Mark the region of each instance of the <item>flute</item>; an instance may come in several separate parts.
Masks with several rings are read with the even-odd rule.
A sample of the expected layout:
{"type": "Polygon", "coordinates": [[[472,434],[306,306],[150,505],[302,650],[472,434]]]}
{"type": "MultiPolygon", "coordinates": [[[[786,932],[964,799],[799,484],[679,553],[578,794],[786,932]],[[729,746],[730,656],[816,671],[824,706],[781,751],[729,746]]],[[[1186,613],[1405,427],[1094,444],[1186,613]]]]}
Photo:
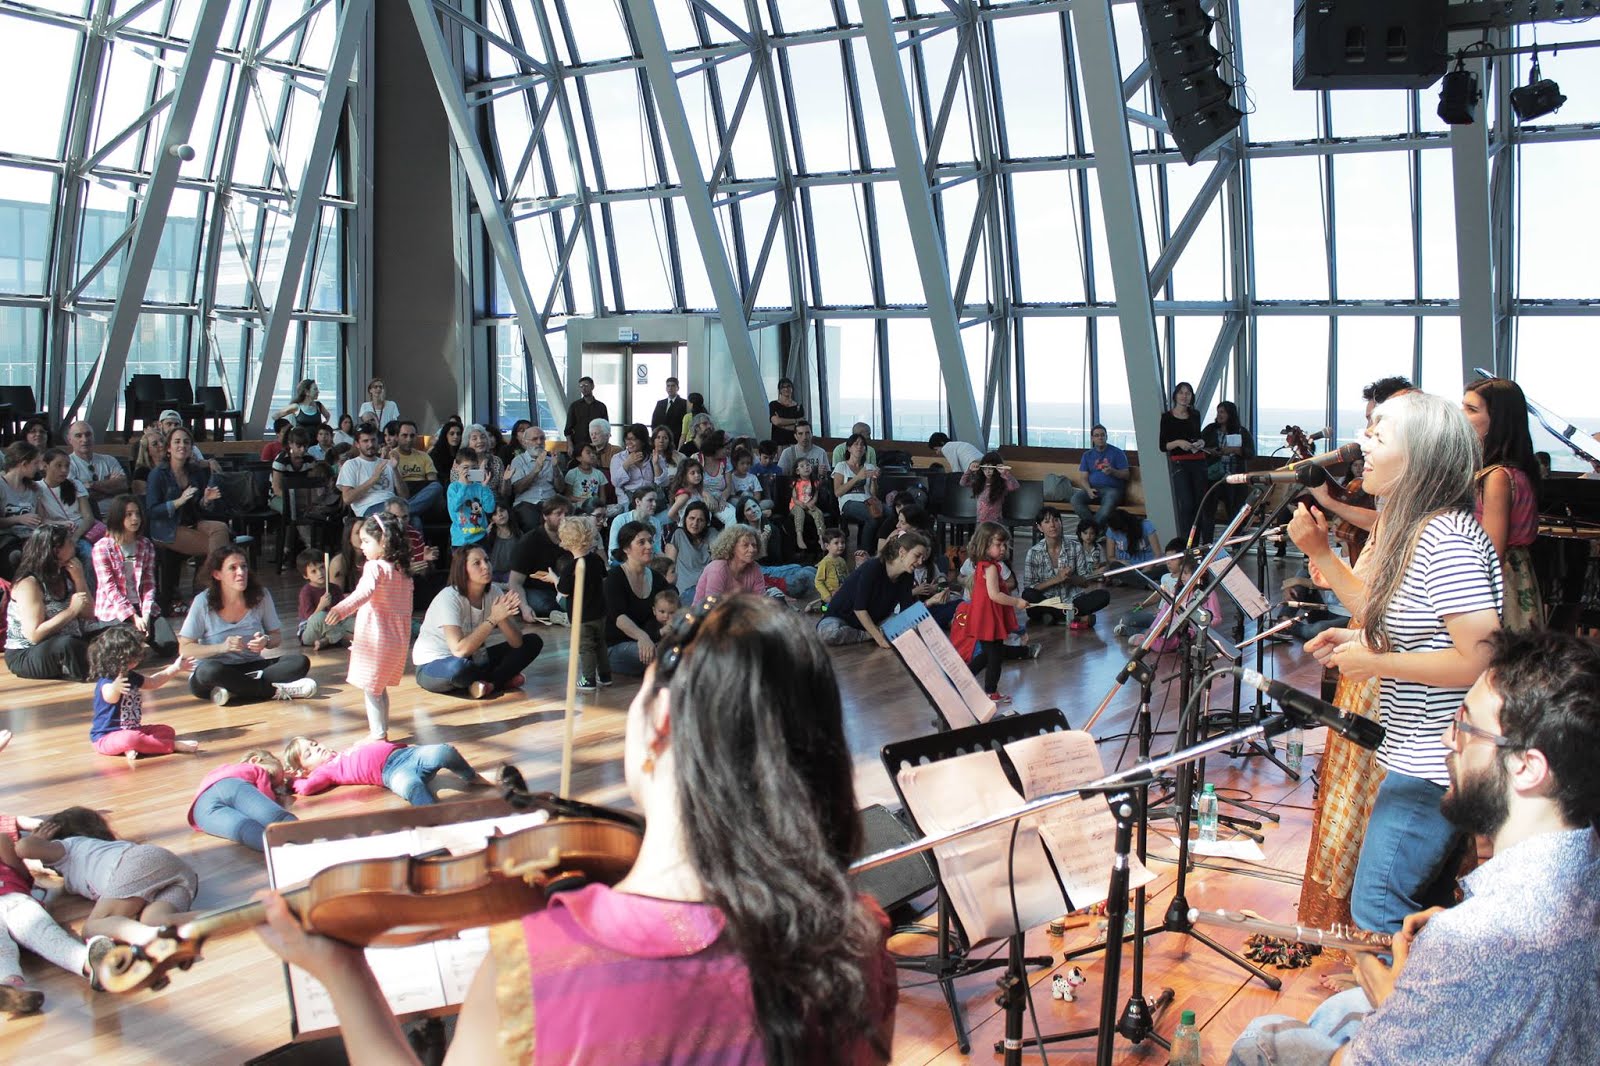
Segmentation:
{"type": "Polygon", "coordinates": [[[1269,921],[1226,910],[1205,911],[1191,907],[1188,917],[1191,923],[1227,926],[1333,949],[1354,952],[1388,953],[1391,949],[1391,937],[1340,924],[1328,929],[1269,921]]]}

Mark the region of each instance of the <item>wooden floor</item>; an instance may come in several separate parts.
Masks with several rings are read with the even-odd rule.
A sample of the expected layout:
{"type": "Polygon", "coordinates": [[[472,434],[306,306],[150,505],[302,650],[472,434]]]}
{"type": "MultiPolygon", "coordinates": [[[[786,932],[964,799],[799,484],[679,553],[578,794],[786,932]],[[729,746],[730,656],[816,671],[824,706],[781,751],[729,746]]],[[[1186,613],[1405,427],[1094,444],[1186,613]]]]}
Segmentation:
{"type": "MultiPolygon", "coordinates": [[[[149,700],[146,721],[167,723],[203,743],[201,754],[142,760],[136,768],[94,753],[86,737],[91,714],[88,686],[20,681],[0,668],[0,725],[17,736],[0,758],[0,811],[41,815],[76,803],[104,809],[121,836],[166,847],[186,857],[201,874],[198,908],[227,905],[266,885],[260,855],[191,831],[183,819],[195,786],[210,769],[258,745],[275,749],[299,732],[342,745],[362,740],[366,727],[359,694],[345,684],[343,656],[327,653],[312,657],[322,692],[311,700],[222,709],[198,702],[177,682],[149,700]]],[[[282,969],[253,935],[209,944],[204,961],[158,994],[105,995],[26,954],[24,969],[48,997],[42,1015],[0,1021],[0,1061],[88,1061],[98,1055],[120,1063],[241,1062],[286,1042],[289,1028],[282,969]]],[[[477,703],[424,693],[409,678],[392,694],[392,736],[453,743],[480,769],[514,762],[535,789],[557,787],[568,629],[539,629],[546,643],[521,695],[477,703]]],[[[1275,994],[1202,945],[1171,933],[1150,940],[1144,969],[1147,995],[1171,986],[1177,997],[1158,1029],[1170,1035],[1181,1009],[1194,1009],[1202,1027],[1205,1061],[1223,1061],[1231,1041],[1249,1019],[1268,1012],[1305,1017],[1327,994],[1316,983],[1331,964],[1280,973],[1285,989],[1275,994]]],[[[1193,906],[1247,908],[1287,920],[1292,915],[1308,837],[1311,786],[1258,759],[1239,766],[1213,757],[1209,777],[1226,796],[1245,797],[1282,815],[1282,824],[1267,827],[1264,864],[1208,864],[1190,875],[1188,897],[1193,906]]],[[[892,655],[869,646],[836,652],[861,803],[895,801],[877,753],[883,744],[928,733],[930,711],[892,655]]],[[[1036,663],[1008,664],[1002,684],[1020,711],[1059,706],[1079,726],[1110,687],[1124,656],[1109,623],[1133,596],[1120,591],[1094,631],[1074,633],[1058,626],[1035,632],[1045,651],[1036,663]]],[[[620,758],[625,710],[637,687],[622,681],[581,701],[573,792],[593,802],[625,804],[620,758]]],[[[942,995],[921,974],[903,973],[893,1061],[900,1064],[953,1063],[963,1060],[942,995]]],[[[1098,954],[1079,961],[1090,979],[1074,1004],[1050,999],[1048,970],[1031,975],[1039,1029],[1046,1033],[1092,1027],[1097,1019],[1101,968],[1098,954]]],[[[956,983],[973,1035],[973,1060],[988,1061],[1003,1028],[991,972],[956,983]]],[[[377,788],[345,788],[296,803],[296,814],[307,818],[402,806],[400,799],[377,788]]],[[[1316,670],[1296,646],[1273,650],[1278,677],[1315,689],[1316,670]]],[[[1136,692],[1124,690],[1094,730],[1099,737],[1115,738],[1130,727],[1136,692]]],[[[1158,922],[1172,893],[1175,865],[1154,857],[1150,920],[1158,922]]],[[[1087,927],[1053,940],[1037,929],[1028,939],[1029,954],[1055,954],[1089,940],[1087,927]]],[[[1117,1062],[1165,1063],[1165,1052],[1149,1043],[1137,1048],[1121,1042],[1117,1062]]],[[[1175,685],[1156,689],[1158,728],[1171,729],[1177,714],[1175,685]]],[[[1090,1040],[1053,1048],[1057,1061],[1081,1061],[1094,1050],[1090,1040]]],[[[63,920],[77,922],[88,907],[70,896],[51,905],[63,920]]],[[[295,584],[273,585],[279,609],[293,611],[295,584]]],[[[1101,746],[1107,767],[1117,765],[1124,743],[1111,739],[1101,746]]],[[[1157,665],[1163,680],[1176,669],[1169,656],[1157,665]]],[[[1129,968],[1125,958],[1121,999],[1128,995],[1129,968]]],[[[1223,934],[1220,938],[1236,947],[1243,935],[1223,934]]]]}

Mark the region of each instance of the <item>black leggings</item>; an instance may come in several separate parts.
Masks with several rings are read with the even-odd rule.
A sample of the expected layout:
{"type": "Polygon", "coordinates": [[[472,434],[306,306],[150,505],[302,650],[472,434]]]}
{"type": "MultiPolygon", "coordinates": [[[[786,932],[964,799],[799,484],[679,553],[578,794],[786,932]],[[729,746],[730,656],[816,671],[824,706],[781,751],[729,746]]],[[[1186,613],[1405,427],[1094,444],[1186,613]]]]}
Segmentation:
{"type": "Polygon", "coordinates": [[[1021,660],[1029,657],[1029,648],[1024,645],[1008,645],[1002,640],[976,642],[974,655],[970,665],[974,676],[983,671],[985,693],[990,694],[997,692],[1003,663],[1008,660],[1021,660]]]}
{"type": "Polygon", "coordinates": [[[214,659],[200,659],[189,681],[191,694],[202,700],[209,699],[213,689],[219,687],[228,690],[232,703],[250,703],[268,700],[275,695],[274,685],[304,678],[310,673],[310,661],[304,654],[285,654],[273,659],[263,658],[230,662],[219,662],[214,659]]]}
{"type": "Polygon", "coordinates": [[[83,638],[64,634],[57,634],[23,649],[7,649],[4,656],[9,669],[16,677],[33,680],[66,680],[80,682],[89,680],[87,658],[88,643],[83,638]]]}

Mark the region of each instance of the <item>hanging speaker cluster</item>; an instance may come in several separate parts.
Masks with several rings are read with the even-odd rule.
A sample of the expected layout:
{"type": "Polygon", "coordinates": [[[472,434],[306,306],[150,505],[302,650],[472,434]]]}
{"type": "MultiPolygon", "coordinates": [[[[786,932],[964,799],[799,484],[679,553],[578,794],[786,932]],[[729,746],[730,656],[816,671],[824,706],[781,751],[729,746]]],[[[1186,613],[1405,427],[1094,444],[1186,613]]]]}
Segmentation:
{"type": "Polygon", "coordinates": [[[1232,101],[1234,87],[1220,75],[1222,56],[1210,39],[1213,21],[1196,0],[1142,0],[1139,7],[1153,81],[1167,122],[1169,134],[1187,163],[1193,163],[1201,154],[1236,129],[1243,115],[1232,101]]]}

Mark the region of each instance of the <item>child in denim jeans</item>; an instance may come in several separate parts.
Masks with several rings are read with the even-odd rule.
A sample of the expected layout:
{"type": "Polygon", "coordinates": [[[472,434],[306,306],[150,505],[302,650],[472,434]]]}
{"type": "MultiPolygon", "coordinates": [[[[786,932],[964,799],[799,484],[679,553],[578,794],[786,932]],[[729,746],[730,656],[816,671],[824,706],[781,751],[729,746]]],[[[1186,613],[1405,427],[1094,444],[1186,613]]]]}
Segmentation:
{"type": "Polygon", "coordinates": [[[603,582],[607,567],[605,560],[595,549],[598,537],[593,518],[576,514],[562,519],[558,531],[558,545],[569,554],[556,563],[558,593],[570,614],[576,585],[576,564],[579,559],[586,560],[583,589],[583,617],[573,617],[579,658],[578,691],[592,692],[601,686],[609,686],[612,682],[605,632],[605,607],[603,582]]]}

